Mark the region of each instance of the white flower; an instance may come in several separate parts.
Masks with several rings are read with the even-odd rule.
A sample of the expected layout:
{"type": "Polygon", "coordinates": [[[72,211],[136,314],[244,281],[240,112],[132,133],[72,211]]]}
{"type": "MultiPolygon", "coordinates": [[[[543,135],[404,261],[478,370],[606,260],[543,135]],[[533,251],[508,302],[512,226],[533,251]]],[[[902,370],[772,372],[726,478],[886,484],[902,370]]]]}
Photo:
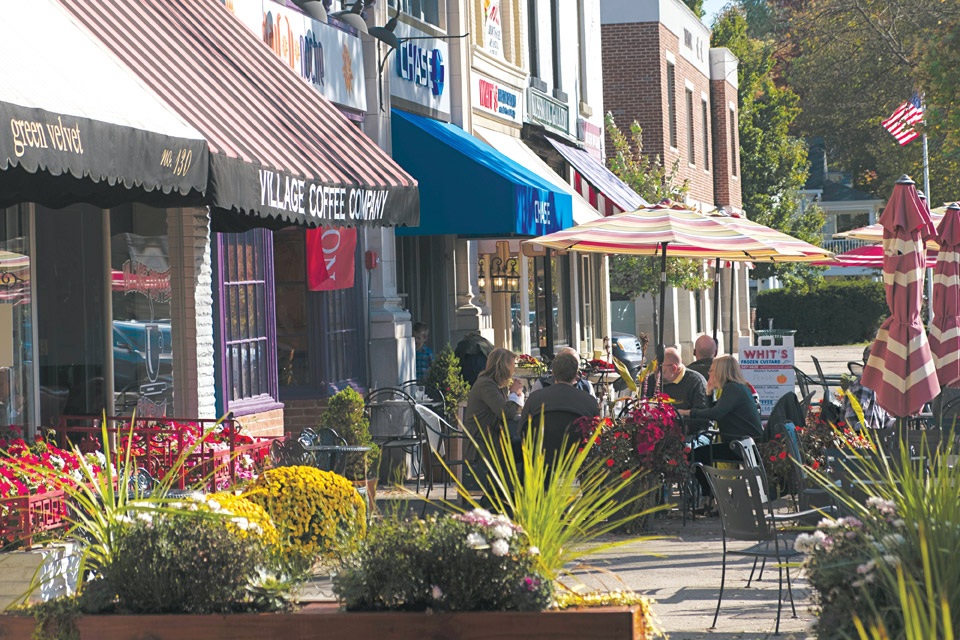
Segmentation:
{"type": "Polygon", "coordinates": [[[862,575],[872,572],[876,565],[876,560],[869,560],[868,562],[857,567],[857,573],[862,575]]]}
{"type": "Polygon", "coordinates": [[[474,549],[485,547],[487,546],[487,542],[485,538],[481,535],[477,533],[470,533],[467,535],[466,542],[467,546],[474,549]]]}
{"type": "Polygon", "coordinates": [[[540,551],[538,547],[534,546],[530,546],[528,552],[532,555],[537,556],[535,555],[540,555],[540,551]]]}
{"type": "Polygon", "coordinates": [[[803,533],[798,535],[795,541],[795,550],[802,553],[808,554],[813,552],[816,548],[818,540],[814,535],[803,533]]]}
{"type": "Polygon", "coordinates": [[[481,508],[477,508],[472,511],[472,514],[478,517],[486,519],[490,519],[492,516],[490,512],[486,510],[481,508]]]}
{"type": "Polygon", "coordinates": [[[432,588],[432,596],[434,600],[440,600],[443,596],[442,591],[439,586],[434,585],[432,588]]]}
{"type": "Polygon", "coordinates": [[[905,525],[905,521],[902,519],[896,519],[891,522],[891,525],[897,528],[901,528],[905,525]]]}
{"type": "Polygon", "coordinates": [[[905,540],[903,536],[895,533],[896,534],[887,534],[881,539],[882,543],[886,549],[890,549],[899,545],[903,544],[905,540]]]}
{"type": "Polygon", "coordinates": [[[153,517],[150,513],[144,512],[139,512],[136,516],[137,519],[148,523],[153,523],[153,517]]]}
{"type": "Polygon", "coordinates": [[[212,499],[208,499],[207,504],[211,510],[216,511],[220,511],[221,507],[220,503],[217,501],[212,499]]]}
{"type": "Polygon", "coordinates": [[[510,539],[513,535],[513,529],[507,524],[497,524],[490,529],[491,533],[495,538],[510,539]]]}
{"type": "Polygon", "coordinates": [[[247,518],[241,517],[237,517],[231,521],[240,529],[244,531],[248,529],[250,523],[247,518]]]}
{"type": "Polygon", "coordinates": [[[839,525],[838,521],[831,518],[825,517],[818,523],[817,528],[834,528],[839,525]]]}
{"type": "Polygon", "coordinates": [[[497,539],[492,545],[492,551],[495,556],[506,556],[509,552],[509,545],[507,541],[502,539],[497,539]]]}
{"type": "Polygon", "coordinates": [[[896,507],[895,503],[889,500],[886,500],[876,496],[870,496],[866,502],[867,506],[874,508],[884,514],[892,514],[896,512],[896,507]]]}
{"type": "Polygon", "coordinates": [[[895,568],[900,566],[900,559],[897,555],[888,554],[883,556],[883,559],[886,563],[895,568]]]}

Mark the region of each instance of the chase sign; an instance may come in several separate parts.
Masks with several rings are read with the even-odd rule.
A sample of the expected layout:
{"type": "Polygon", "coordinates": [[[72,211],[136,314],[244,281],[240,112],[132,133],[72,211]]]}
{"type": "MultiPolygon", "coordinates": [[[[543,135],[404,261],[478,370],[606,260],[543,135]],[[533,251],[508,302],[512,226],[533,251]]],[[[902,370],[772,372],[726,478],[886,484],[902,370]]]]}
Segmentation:
{"type": "Polygon", "coordinates": [[[422,111],[413,105],[427,109],[426,115],[448,119],[450,112],[450,96],[445,90],[446,64],[449,48],[445,42],[400,21],[394,32],[401,41],[400,46],[393,54],[396,58],[390,84],[390,90],[394,105],[409,111],[422,111]]]}

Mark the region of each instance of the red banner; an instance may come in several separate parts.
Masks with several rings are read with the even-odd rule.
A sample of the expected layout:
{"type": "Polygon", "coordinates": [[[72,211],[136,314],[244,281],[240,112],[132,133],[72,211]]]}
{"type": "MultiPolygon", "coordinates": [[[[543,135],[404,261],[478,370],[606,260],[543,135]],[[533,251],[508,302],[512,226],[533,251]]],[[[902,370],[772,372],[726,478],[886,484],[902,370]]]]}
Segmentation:
{"type": "Polygon", "coordinates": [[[354,285],[356,239],[357,233],[355,228],[333,227],[322,227],[306,230],[306,252],[308,288],[312,291],[325,291],[349,288],[354,285]]]}

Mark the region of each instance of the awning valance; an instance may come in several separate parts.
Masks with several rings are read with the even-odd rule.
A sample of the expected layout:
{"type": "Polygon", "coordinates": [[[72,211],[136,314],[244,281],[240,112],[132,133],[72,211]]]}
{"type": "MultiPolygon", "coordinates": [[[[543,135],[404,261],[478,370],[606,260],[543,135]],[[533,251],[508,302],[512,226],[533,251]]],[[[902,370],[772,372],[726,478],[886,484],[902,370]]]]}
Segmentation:
{"type": "Polygon", "coordinates": [[[533,236],[569,228],[573,223],[571,195],[456,126],[394,109],[392,113],[393,157],[418,180],[423,196],[420,225],[412,229],[397,229],[397,235],[430,235],[453,234],[480,237],[533,236]]]}
{"type": "Polygon", "coordinates": [[[206,143],[201,135],[140,84],[118,61],[105,51],[53,0],[9,3],[0,22],[0,39],[4,44],[4,60],[0,68],[0,115],[3,133],[0,137],[0,206],[29,201],[56,208],[74,202],[88,202],[105,208],[131,199],[156,205],[199,203],[206,189],[208,164],[206,143]]]}
{"type": "Polygon", "coordinates": [[[623,211],[631,211],[645,207],[649,204],[632,189],[624,183],[604,165],[587,152],[563,143],[552,138],[546,138],[550,143],[581,175],[607,198],[623,211]]]}
{"type": "MultiPolygon", "coordinates": [[[[288,222],[308,225],[377,226],[418,223],[418,194],[415,180],[257,38],[217,0],[60,0],[62,6],[172,109],[205,137],[210,150],[207,202],[218,213],[247,214],[267,219],[272,224],[288,222]]],[[[345,55],[340,63],[348,74],[352,65],[362,63],[345,55]]]]}

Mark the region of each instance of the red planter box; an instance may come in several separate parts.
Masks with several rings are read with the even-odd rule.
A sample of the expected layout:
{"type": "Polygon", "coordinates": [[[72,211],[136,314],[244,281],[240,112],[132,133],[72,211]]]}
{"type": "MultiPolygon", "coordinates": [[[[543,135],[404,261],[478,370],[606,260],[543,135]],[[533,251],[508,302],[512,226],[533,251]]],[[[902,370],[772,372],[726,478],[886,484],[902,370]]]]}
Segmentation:
{"type": "Polygon", "coordinates": [[[63,491],[58,490],[29,496],[4,498],[0,499],[0,545],[7,547],[8,545],[30,547],[34,535],[64,527],[67,508],[63,491]]]}

